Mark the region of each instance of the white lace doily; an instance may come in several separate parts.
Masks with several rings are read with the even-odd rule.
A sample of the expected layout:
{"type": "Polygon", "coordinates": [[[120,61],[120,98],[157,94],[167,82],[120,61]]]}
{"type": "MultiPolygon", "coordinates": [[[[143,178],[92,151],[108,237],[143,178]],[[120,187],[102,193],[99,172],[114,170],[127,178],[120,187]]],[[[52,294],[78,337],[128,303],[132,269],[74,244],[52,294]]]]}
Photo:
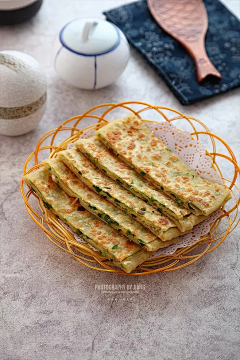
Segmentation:
{"type": "Polygon", "coordinates": [[[178,131],[176,127],[170,123],[166,122],[154,124],[150,123],[146,123],[150,130],[154,132],[155,136],[157,137],[171,150],[193,170],[199,175],[205,179],[223,184],[222,178],[220,176],[212,167],[212,158],[206,154],[206,150],[204,146],[201,142],[197,140],[193,140],[189,132],[178,131]]]}
{"type": "MultiPolygon", "coordinates": [[[[155,124],[146,122],[146,124],[150,130],[154,132],[155,136],[157,137],[195,172],[205,179],[223,184],[222,178],[220,176],[212,167],[212,159],[206,152],[206,150],[203,144],[197,140],[193,140],[190,133],[178,130],[175,126],[168,122],[156,123],[155,124]]],[[[191,233],[179,237],[180,239],[178,243],[171,245],[166,248],[158,250],[154,255],[154,256],[162,254],[167,255],[171,255],[178,249],[194,245],[199,241],[201,237],[207,234],[210,230],[210,225],[220,217],[221,213],[221,208],[212,214],[208,219],[194,227],[191,233]]],[[[95,135],[95,130],[85,130],[81,135],[80,138],[89,138],[95,135]]],[[[74,234],[75,239],[80,242],[85,242],[81,238],[74,233],[66,224],[62,223],[63,226],[67,228],[70,232],[74,234]]],[[[68,144],[70,148],[73,144],[68,144]]],[[[94,251],[97,251],[93,248],[94,251]]]]}

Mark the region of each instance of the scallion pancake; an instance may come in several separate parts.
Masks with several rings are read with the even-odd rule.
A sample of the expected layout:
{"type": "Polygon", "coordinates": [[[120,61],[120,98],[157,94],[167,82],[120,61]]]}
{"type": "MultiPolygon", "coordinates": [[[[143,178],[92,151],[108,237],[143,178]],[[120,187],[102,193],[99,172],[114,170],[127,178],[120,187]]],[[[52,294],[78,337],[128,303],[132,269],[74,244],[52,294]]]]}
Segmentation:
{"type": "Polygon", "coordinates": [[[70,197],[53,181],[49,172],[45,169],[39,169],[24,176],[24,180],[37,194],[42,200],[45,206],[49,209],[59,218],[71,227],[73,231],[84,239],[88,243],[99,251],[100,251],[102,255],[109,259],[122,268],[125,272],[129,273],[135,269],[136,267],[149,258],[152,253],[144,251],[141,246],[129,241],[125,236],[121,235],[115,230],[96,217],[85,209],[78,209],[81,207],[79,202],[74,201],[75,199],[70,197]]]}
{"type": "Polygon", "coordinates": [[[122,119],[112,121],[98,130],[96,134],[102,142],[145,178],[151,181],[157,188],[162,190],[180,204],[191,210],[197,215],[201,214],[207,216],[223,205],[230,197],[230,191],[226,186],[206,180],[202,178],[192,170],[158,139],[140,119],[134,115],[129,115],[122,119]]]}

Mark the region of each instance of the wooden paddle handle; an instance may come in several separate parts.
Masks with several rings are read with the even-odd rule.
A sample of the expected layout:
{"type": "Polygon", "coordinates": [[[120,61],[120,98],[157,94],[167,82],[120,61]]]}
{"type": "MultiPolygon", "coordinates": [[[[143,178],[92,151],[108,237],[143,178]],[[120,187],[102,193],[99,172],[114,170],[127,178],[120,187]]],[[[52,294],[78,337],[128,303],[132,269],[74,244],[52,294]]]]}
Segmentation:
{"type": "Polygon", "coordinates": [[[187,47],[187,49],[193,58],[195,62],[197,72],[197,76],[198,82],[202,82],[207,76],[211,75],[216,77],[220,79],[222,78],[221,74],[218,71],[214,66],[208,57],[207,52],[206,54],[205,46],[203,42],[199,42],[196,44],[191,44],[191,47],[187,47]]]}

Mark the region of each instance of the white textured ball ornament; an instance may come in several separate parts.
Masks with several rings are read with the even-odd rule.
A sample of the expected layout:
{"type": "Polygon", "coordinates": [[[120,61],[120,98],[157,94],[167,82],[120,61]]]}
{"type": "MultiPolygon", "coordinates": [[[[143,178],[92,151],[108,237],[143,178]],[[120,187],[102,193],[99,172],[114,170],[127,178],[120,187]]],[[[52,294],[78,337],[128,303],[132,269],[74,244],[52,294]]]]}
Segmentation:
{"type": "Polygon", "coordinates": [[[16,136],[24,134],[34,129],[41,120],[44,114],[46,106],[46,96],[47,84],[46,77],[38,62],[32,57],[24,53],[16,51],[7,50],[5,51],[0,51],[0,128],[0,134],[10,136],[16,136]]]}

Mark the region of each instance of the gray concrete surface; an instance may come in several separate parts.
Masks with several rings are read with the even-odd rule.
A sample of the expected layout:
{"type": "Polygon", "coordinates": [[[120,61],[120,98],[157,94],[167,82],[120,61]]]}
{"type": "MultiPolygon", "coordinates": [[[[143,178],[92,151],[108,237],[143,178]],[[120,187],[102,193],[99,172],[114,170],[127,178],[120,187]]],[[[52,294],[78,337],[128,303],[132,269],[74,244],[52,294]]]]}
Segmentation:
{"type": "MultiPolygon", "coordinates": [[[[26,52],[35,57],[42,65],[48,77],[48,105],[44,118],[35,131],[17,138],[0,137],[0,158],[1,180],[0,211],[1,285],[0,356],[1,360],[143,360],[238,360],[240,348],[239,337],[239,228],[229,235],[220,247],[194,264],[179,271],[140,277],[124,277],[92,271],[82,266],[71,257],[55,247],[32,221],[26,211],[19,190],[19,184],[25,159],[33,150],[39,138],[47,131],[57,126],[69,117],[82,113],[97,104],[127,100],[139,100],[171,107],[199,118],[213,131],[229,143],[239,160],[240,154],[239,134],[240,89],[207,101],[186,107],[182,107],[163,82],[132,49],[130,62],[123,76],[112,86],[95,92],[79,90],[69,86],[59,79],[54,70],[50,60],[52,40],[56,32],[71,19],[81,16],[101,16],[102,11],[124,3],[124,0],[94,1],[60,0],[47,0],[36,18],[25,24],[0,29],[0,49],[14,49],[26,52]],[[106,294],[98,288],[109,284],[142,286],[137,294],[106,294]]],[[[239,2],[229,0],[228,5],[239,15],[239,2]]],[[[227,173],[231,171],[229,165],[223,165],[227,173]]]]}

